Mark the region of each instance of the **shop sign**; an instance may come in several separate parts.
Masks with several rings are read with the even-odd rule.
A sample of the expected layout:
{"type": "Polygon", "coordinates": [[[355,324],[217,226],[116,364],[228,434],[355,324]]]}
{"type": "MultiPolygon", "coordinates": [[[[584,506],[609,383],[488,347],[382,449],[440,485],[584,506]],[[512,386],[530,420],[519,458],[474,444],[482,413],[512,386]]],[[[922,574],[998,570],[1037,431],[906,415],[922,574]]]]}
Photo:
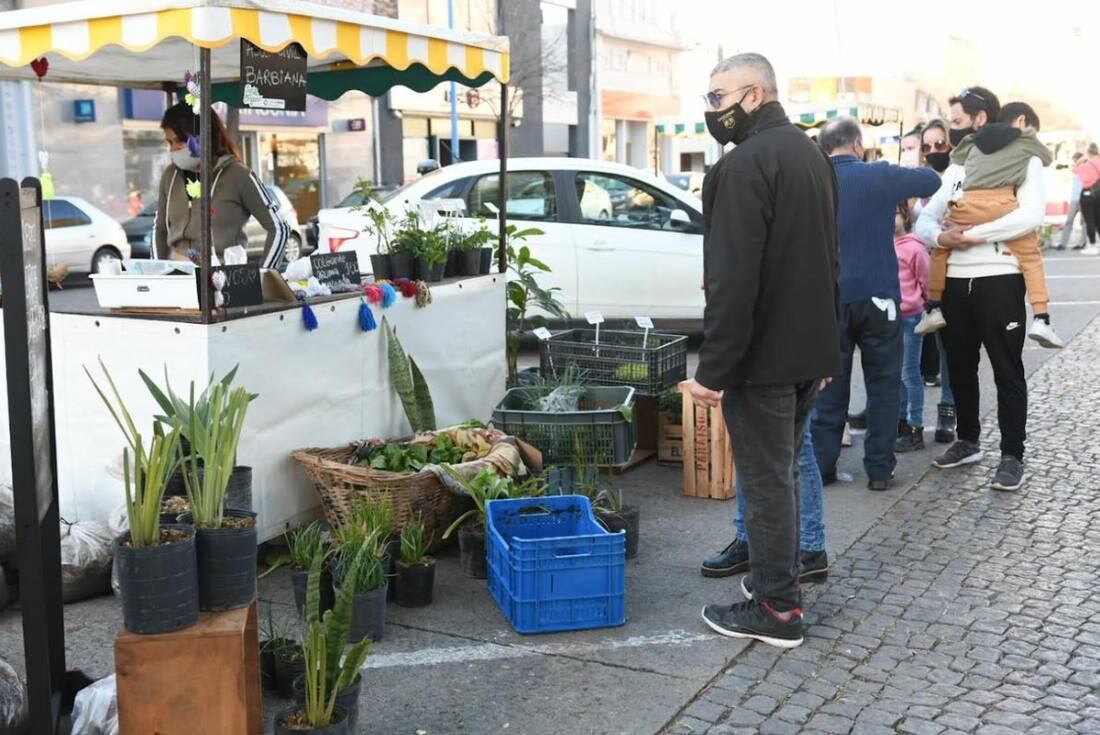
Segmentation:
{"type": "Polygon", "coordinates": [[[313,274],[321,283],[328,286],[334,293],[346,290],[349,285],[359,285],[361,281],[357,254],[353,251],[345,252],[312,254],[310,258],[313,274]]]}
{"type": "Polygon", "coordinates": [[[364,132],[366,127],[364,118],[347,119],[347,130],[350,132],[364,132]]]}
{"type": "Polygon", "coordinates": [[[96,121],[95,101],[91,99],[80,99],[74,101],[74,122],[79,123],[88,123],[96,121]]]}
{"type": "Polygon", "coordinates": [[[242,108],[266,110],[306,111],[307,64],[307,53],[298,43],[292,43],[281,51],[272,54],[244,39],[240,40],[241,63],[240,73],[242,108]]]}
{"type": "Polygon", "coordinates": [[[247,265],[229,265],[212,269],[212,272],[221,272],[225,274],[225,285],[221,292],[224,298],[224,307],[229,308],[234,307],[257,306],[263,304],[263,300],[261,273],[259,268],[247,265]]]}

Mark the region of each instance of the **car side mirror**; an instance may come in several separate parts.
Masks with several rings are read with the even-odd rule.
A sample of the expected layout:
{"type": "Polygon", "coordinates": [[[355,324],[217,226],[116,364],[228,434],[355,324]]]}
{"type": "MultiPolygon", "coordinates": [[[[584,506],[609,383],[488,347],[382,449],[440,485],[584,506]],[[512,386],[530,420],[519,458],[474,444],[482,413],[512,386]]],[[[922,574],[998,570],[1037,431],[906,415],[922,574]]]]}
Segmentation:
{"type": "Polygon", "coordinates": [[[669,228],[675,230],[688,232],[696,228],[687,212],[682,209],[674,209],[669,216],[669,228]]]}

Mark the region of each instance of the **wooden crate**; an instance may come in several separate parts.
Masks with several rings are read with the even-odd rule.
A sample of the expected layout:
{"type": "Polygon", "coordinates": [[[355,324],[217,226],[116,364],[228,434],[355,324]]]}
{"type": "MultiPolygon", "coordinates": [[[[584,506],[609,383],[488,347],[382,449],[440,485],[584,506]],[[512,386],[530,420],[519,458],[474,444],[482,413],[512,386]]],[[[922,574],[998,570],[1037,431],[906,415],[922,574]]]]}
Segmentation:
{"type": "Polygon", "coordinates": [[[683,495],[694,497],[727,500],[734,497],[736,472],[727,430],[720,406],[712,409],[708,409],[696,406],[689,393],[682,388],[683,410],[682,438],[683,442],[683,495]]]}
{"type": "Polygon", "coordinates": [[[248,607],[221,613],[202,613],[196,625],[176,633],[156,635],[136,635],[121,629],[115,640],[115,654],[120,735],[177,735],[207,734],[262,735],[263,727],[256,602],[248,607]]]}
{"type": "Polygon", "coordinates": [[[672,416],[663,412],[658,415],[658,462],[680,464],[683,460],[683,425],[679,422],[675,422],[672,416]]]}

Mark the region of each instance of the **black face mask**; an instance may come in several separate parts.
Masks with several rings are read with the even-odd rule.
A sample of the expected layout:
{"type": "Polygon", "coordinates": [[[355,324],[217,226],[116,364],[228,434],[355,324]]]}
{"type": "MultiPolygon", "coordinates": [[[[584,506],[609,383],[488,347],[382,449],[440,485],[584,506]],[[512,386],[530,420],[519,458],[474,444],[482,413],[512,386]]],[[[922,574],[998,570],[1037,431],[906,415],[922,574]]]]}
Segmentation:
{"type": "Polygon", "coordinates": [[[948,132],[949,139],[953,147],[957,147],[965,137],[975,132],[974,127],[969,127],[964,129],[950,129],[948,132]]]}
{"type": "Polygon", "coordinates": [[[926,159],[930,167],[938,173],[943,173],[950,164],[950,152],[932,152],[925,155],[926,159]]]}
{"type": "Polygon", "coordinates": [[[722,110],[705,112],[705,119],[708,131],[717,142],[722,146],[732,143],[739,145],[747,138],[751,130],[750,121],[759,108],[751,113],[746,112],[741,104],[745,98],[753,90],[749,89],[736,104],[722,110]]]}

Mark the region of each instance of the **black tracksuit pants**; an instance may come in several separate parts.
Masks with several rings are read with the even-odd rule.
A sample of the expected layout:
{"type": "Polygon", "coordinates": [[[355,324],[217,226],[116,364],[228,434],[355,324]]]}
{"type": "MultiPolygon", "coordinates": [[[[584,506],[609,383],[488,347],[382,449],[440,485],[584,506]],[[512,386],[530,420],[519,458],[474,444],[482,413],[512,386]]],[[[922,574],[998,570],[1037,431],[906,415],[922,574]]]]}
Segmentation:
{"type": "Polygon", "coordinates": [[[979,394],[979,365],[983,346],[993,368],[998,400],[998,418],[1001,435],[1001,454],[1023,459],[1026,435],[1027,385],[1022,356],[1028,325],[1025,303],[1026,292],[1023,277],[1017,274],[969,279],[948,277],[943,299],[943,311],[947,326],[942,332],[951,384],[954,392],[957,415],[958,438],[977,443],[980,437],[979,394]]]}
{"type": "Polygon", "coordinates": [[[1086,232],[1089,243],[1093,245],[1097,244],[1098,234],[1100,231],[1100,197],[1096,196],[1090,191],[1084,191],[1079,202],[1079,207],[1083,217],[1086,227],[1086,232]]]}

